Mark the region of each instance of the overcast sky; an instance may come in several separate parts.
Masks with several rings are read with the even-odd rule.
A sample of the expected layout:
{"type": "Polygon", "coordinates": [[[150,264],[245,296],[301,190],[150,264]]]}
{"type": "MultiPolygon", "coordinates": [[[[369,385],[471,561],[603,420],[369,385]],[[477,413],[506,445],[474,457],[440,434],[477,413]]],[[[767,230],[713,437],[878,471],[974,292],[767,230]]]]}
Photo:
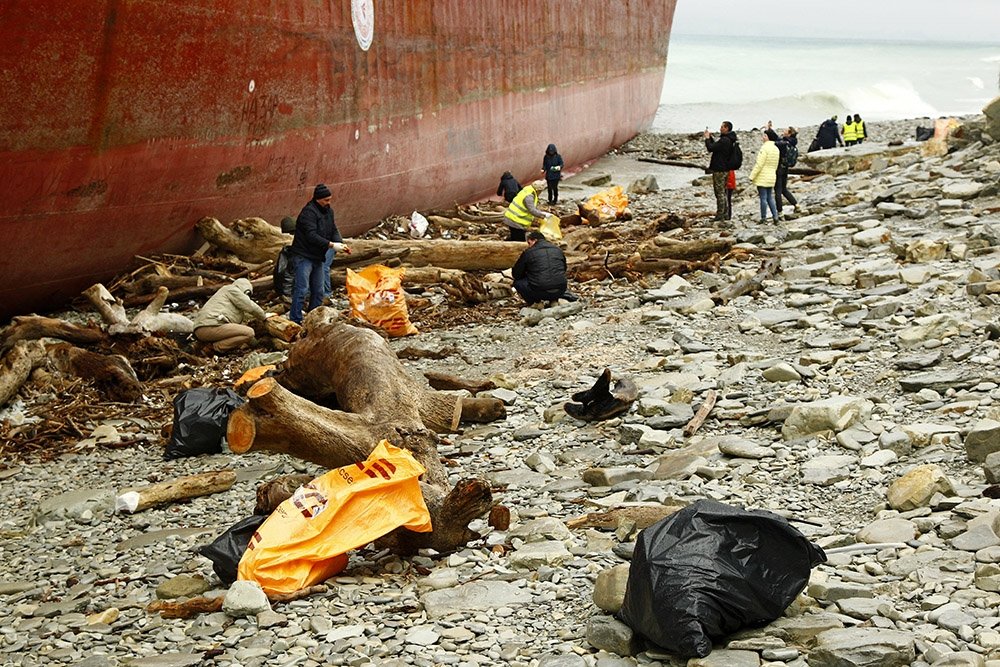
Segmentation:
{"type": "Polygon", "coordinates": [[[783,36],[822,37],[844,37],[1000,43],[1000,0],[880,0],[867,2],[822,0],[678,0],[673,27],[674,34],[701,35],[763,35],[779,33],[783,36]]]}

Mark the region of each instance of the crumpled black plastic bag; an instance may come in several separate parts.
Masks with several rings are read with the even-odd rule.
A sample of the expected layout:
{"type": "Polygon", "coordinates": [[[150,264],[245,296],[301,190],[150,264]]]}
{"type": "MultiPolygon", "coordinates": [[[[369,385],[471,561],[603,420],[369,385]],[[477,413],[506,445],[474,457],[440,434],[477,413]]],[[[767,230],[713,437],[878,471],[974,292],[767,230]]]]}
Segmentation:
{"type": "Polygon", "coordinates": [[[625,598],[618,617],[636,632],[667,651],[683,657],[705,657],[711,652],[713,640],[724,637],[742,628],[762,626],[778,618],[808,583],[811,567],[826,561],[826,554],[780,516],[761,510],[748,511],[709,500],[700,500],[640,532],[631,563],[625,598]]]}
{"type": "Polygon", "coordinates": [[[229,586],[236,581],[238,574],[238,565],[247,548],[250,539],[260,526],[268,517],[268,515],[252,515],[233,525],[210,544],[199,548],[199,553],[212,561],[214,571],[225,586],[229,586]]]}
{"type": "Polygon", "coordinates": [[[244,403],[244,399],[231,390],[216,388],[195,388],[180,393],[174,400],[174,416],[171,437],[163,457],[168,460],[184,457],[222,452],[221,443],[226,431],[228,418],[231,412],[244,403]]]}

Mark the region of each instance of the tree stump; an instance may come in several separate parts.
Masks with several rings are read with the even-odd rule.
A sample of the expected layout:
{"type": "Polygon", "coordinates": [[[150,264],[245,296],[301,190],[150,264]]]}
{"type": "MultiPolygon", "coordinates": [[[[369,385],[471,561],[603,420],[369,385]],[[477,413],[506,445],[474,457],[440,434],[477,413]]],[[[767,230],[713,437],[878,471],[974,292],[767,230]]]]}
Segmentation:
{"type": "Polygon", "coordinates": [[[493,501],[487,481],[467,478],[449,490],[447,472],[439,458],[436,433],[455,429],[461,418],[494,419],[506,414],[501,401],[494,399],[469,399],[428,389],[408,375],[384,339],[376,332],[341,322],[306,322],[306,336],[293,345],[289,358],[277,376],[262,379],[247,391],[247,402],[230,415],[227,432],[229,447],[235,454],[257,449],[285,453],[334,469],[363,461],[383,438],[409,451],[426,470],[420,486],[435,529],[429,533],[415,533],[401,528],[380,539],[377,543],[398,553],[412,553],[422,547],[443,552],[454,550],[479,537],[467,524],[489,511],[493,501]],[[326,408],[302,396],[336,402],[339,409],[326,408]]]}

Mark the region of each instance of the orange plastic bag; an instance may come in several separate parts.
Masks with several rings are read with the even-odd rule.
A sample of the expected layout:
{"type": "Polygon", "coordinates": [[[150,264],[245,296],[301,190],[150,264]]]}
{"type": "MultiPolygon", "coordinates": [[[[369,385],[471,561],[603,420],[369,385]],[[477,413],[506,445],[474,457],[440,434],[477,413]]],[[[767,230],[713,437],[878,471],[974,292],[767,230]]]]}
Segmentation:
{"type": "Polygon", "coordinates": [[[346,286],[352,316],[379,327],[386,331],[392,337],[399,337],[419,333],[409,319],[402,283],[404,268],[395,269],[380,265],[371,265],[358,272],[347,269],[346,286]]]}
{"type": "Polygon", "coordinates": [[[342,571],[347,565],[347,551],[360,547],[402,526],[416,532],[428,532],[432,530],[430,517],[417,480],[426,471],[407,450],[396,448],[383,439],[365,461],[330,471],[301,487],[272,513],[252,537],[238,567],[238,579],[256,581],[268,595],[290,593],[321,582],[342,571]]]}
{"type": "Polygon", "coordinates": [[[609,222],[620,218],[624,213],[628,204],[628,199],[620,185],[600,192],[590,197],[583,205],[585,209],[596,213],[600,222],[609,222]]]}

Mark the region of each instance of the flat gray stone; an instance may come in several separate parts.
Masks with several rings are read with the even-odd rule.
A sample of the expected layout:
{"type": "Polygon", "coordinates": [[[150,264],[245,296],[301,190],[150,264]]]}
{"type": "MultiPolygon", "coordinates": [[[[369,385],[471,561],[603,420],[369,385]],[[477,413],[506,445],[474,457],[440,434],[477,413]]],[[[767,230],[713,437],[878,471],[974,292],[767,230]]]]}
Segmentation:
{"type": "Polygon", "coordinates": [[[451,613],[485,611],[507,606],[517,607],[529,603],[532,599],[532,593],[528,590],[503,581],[476,581],[452,588],[428,592],[421,597],[421,601],[429,618],[440,618],[451,613]]]}
{"type": "Polygon", "coordinates": [[[114,511],[114,503],[116,495],[116,489],[82,489],[65,492],[41,502],[36,509],[33,515],[33,521],[35,525],[42,525],[55,521],[70,521],[77,522],[98,519],[111,515],[114,511]]]}
{"type": "Polygon", "coordinates": [[[610,616],[597,615],[590,618],[586,627],[586,639],[595,648],[622,656],[630,656],[635,655],[642,650],[642,642],[628,625],[610,616]]]}
{"type": "Polygon", "coordinates": [[[912,634],[894,630],[885,630],[870,628],[845,628],[829,630],[818,635],[816,648],[808,654],[808,667],[907,667],[915,660],[915,642],[912,634]]]}

